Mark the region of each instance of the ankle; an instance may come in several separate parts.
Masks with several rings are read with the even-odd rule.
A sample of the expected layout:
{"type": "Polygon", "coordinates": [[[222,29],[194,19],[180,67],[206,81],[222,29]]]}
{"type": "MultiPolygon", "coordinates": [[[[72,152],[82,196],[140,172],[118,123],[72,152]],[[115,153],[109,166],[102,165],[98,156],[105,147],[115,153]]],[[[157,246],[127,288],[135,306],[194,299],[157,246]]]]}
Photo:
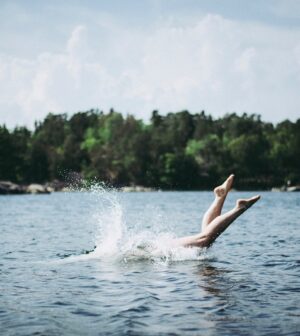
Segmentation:
{"type": "Polygon", "coordinates": [[[247,209],[246,205],[242,204],[240,204],[237,202],[234,208],[234,210],[239,212],[243,212],[247,209]]]}

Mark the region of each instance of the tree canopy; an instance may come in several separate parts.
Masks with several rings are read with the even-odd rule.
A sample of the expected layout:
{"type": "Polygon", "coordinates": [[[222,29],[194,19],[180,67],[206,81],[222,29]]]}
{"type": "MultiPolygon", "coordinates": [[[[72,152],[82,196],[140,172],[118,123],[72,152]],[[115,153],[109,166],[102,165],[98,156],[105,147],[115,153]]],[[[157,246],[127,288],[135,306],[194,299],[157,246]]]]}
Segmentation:
{"type": "Polygon", "coordinates": [[[237,174],[237,187],[243,189],[265,189],[286,184],[287,182],[300,183],[300,119],[295,122],[287,120],[275,125],[261,121],[260,116],[244,114],[240,116],[234,113],[215,119],[203,112],[195,114],[184,111],[162,115],[157,111],[153,111],[150,122],[146,123],[130,115],[125,116],[113,110],[106,114],[97,109],[84,112],[79,112],[69,117],[65,114],[48,114],[43,121],[35,123],[35,129],[31,131],[24,127],[18,127],[10,131],[4,125],[0,127],[0,180],[10,180],[17,183],[44,182],[62,178],[65,172],[77,172],[87,179],[96,178],[115,186],[136,185],[165,189],[191,190],[208,189],[219,183],[231,173],[237,174]]]}

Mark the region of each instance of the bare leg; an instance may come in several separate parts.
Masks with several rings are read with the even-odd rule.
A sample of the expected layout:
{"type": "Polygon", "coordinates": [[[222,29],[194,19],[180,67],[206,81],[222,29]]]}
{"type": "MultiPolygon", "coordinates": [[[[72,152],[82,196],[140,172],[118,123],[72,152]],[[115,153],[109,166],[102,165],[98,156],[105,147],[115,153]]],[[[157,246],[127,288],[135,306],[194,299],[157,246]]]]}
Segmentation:
{"type": "Polygon", "coordinates": [[[225,231],[228,226],[244,212],[256,202],[259,200],[260,196],[258,195],[248,199],[241,199],[237,201],[235,208],[224,214],[217,217],[208,225],[204,231],[199,234],[191,236],[181,238],[176,241],[176,245],[187,247],[209,247],[216,239],[221,233],[225,231]]]}
{"type": "Polygon", "coordinates": [[[209,208],[204,215],[202,222],[202,232],[207,228],[208,224],[210,224],[216,217],[220,216],[224,202],[228,193],[231,188],[233,182],[234,176],[232,173],[227,179],[221,186],[215,188],[214,190],[215,198],[213,202],[209,208]]]}

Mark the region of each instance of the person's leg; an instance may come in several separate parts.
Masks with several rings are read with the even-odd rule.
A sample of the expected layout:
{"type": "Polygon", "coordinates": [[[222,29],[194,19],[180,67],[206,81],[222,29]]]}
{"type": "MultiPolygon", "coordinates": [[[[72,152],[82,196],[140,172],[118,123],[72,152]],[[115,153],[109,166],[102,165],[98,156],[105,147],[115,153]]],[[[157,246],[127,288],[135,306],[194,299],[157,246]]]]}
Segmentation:
{"type": "Polygon", "coordinates": [[[209,247],[216,239],[221,233],[225,231],[228,226],[244,212],[256,202],[259,200],[260,196],[258,195],[248,199],[241,199],[237,201],[235,208],[226,213],[215,218],[206,228],[206,229],[199,234],[191,236],[180,238],[176,241],[176,245],[187,247],[209,247]]]}
{"type": "Polygon", "coordinates": [[[204,231],[207,227],[216,217],[220,216],[224,202],[228,193],[230,190],[233,182],[234,176],[232,173],[226,180],[223,184],[219,186],[214,189],[215,198],[213,202],[209,208],[206,212],[203,217],[202,224],[202,231],[204,231]]]}

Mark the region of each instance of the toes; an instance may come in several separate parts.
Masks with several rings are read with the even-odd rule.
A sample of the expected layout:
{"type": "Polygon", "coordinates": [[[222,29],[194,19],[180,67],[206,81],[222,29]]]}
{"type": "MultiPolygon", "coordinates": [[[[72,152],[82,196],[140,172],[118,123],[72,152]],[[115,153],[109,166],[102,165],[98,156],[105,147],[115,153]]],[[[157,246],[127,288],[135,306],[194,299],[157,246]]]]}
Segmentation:
{"type": "Polygon", "coordinates": [[[225,183],[227,191],[228,189],[228,192],[231,187],[233,182],[234,176],[232,173],[227,179],[225,183]]]}

